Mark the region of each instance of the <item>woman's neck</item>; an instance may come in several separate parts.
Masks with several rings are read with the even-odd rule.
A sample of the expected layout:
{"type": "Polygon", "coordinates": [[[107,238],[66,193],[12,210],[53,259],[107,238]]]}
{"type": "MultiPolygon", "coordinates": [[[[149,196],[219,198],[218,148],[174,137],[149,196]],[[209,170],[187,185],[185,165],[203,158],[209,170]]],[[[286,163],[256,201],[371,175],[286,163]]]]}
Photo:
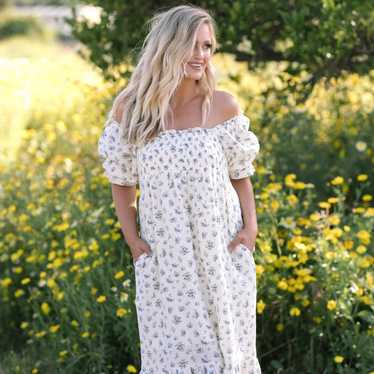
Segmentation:
{"type": "Polygon", "coordinates": [[[195,80],[189,79],[184,79],[177,89],[172,98],[170,104],[172,110],[177,110],[182,107],[186,105],[195,99],[200,96],[199,87],[195,80]]]}

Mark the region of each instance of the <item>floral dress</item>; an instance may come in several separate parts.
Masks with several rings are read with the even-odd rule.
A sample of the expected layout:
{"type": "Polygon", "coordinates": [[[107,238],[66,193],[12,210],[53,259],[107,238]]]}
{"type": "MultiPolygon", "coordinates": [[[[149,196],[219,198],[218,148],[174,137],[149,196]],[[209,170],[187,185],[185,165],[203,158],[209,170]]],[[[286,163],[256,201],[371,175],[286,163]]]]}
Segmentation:
{"type": "Polygon", "coordinates": [[[230,181],[254,175],[253,162],[260,148],[257,137],[249,128],[249,118],[241,113],[211,128],[196,127],[163,131],[145,145],[139,146],[127,143],[121,133],[121,127],[114,119],[108,119],[98,143],[98,151],[107,178],[114,184],[130,186],[140,185],[139,212],[140,235],[151,247],[152,254],[143,253],[134,262],[136,286],[135,300],[141,347],[141,374],[257,374],[261,372],[256,350],[256,265],[251,250],[241,243],[230,253],[228,245],[242,227],[243,223],[239,198],[230,181]]]}

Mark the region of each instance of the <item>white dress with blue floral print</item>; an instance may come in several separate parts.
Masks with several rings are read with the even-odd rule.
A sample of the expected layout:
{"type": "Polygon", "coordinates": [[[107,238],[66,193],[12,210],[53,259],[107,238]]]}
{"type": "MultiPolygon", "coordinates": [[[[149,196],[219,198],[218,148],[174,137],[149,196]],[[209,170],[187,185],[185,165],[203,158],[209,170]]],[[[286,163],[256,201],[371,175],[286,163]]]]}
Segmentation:
{"type": "Polygon", "coordinates": [[[141,374],[257,374],[261,372],[256,350],[256,267],[252,251],[241,243],[232,253],[228,248],[228,244],[242,227],[243,223],[239,198],[230,180],[252,176],[255,171],[253,164],[260,148],[257,137],[249,128],[249,118],[242,113],[211,128],[198,127],[165,130],[141,147],[127,143],[121,135],[121,127],[114,119],[108,119],[98,143],[98,150],[107,178],[114,184],[131,186],[140,185],[139,209],[140,237],[150,245],[152,254],[141,254],[134,263],[136,284],[136,306],[141,347],[141,374]]]}

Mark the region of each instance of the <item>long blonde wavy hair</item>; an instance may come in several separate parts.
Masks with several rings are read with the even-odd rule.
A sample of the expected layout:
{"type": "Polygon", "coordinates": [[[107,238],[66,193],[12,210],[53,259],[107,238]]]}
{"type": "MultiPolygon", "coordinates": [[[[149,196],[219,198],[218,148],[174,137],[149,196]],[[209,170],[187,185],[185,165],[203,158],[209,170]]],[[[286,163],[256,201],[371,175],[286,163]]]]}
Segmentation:
{"type": "MultiPolygon", "coordinates": [[[[216,26],[212,17],[205,9],[195,6],[181,5],[156,14],[147,22],[151,24],[150,30],[144,41],[139,55],[139,59],[126,87],[115,98],[109,114],[109,120],[113,119],[119,123],[123,130],[123,134],[131,144],[144,144],[162,131],[168,129],[168,116],[173,114],[170,107],[170,101],[184,77],[184,65],[192,55],[198,28],[204,23],[208,24],[211,35],[211,55],[216,51],[216,26]]],[[[205,126],[216,84],[213,67],[209,62],[201,79],[196,82],[203,98],[202,107],[203,118],[201,126],[205,126]]]]}

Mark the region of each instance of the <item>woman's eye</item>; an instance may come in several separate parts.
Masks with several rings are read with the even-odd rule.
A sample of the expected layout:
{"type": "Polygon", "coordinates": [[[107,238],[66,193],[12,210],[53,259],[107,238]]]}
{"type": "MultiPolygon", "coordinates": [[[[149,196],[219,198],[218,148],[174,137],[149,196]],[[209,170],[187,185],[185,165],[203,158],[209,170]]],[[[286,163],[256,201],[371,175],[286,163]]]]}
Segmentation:
{"type": "MultiPolygon", "coordinates": [[[[202,48],[206,50],[211,50],[212,46],[212,44],[204,44],[202,48]]],[[[195,50],[196,49],[199,47],[195,46],[195,50]]]]}

